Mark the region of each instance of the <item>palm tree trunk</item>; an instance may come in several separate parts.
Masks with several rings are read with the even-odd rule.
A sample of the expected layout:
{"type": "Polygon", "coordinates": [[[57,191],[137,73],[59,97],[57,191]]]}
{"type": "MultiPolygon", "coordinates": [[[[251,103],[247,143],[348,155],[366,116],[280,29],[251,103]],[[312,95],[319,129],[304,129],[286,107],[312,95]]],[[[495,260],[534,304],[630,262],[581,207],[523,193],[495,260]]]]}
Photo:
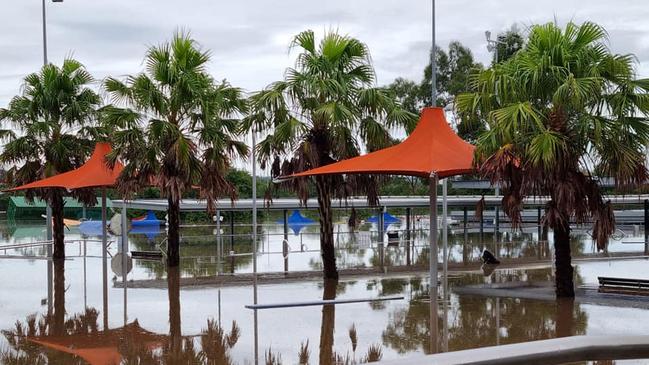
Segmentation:
{"type": "Polygon", "coordinates": [[[179,200],[172,198],[170,193],[168,200],[168,231],[167,260],[168,266],[172,267],[179,266],[179,227],[180,213],[179,200]]]}
{"type": "MultiPolygon", "coordinates": [[[[335,315],[335,304],[329,304],[327,305],[323,305],[322,310],[322,315],[319,360],[319,364],[332,364],[334,355],[333,351],[334,339],[335,315]]],[[[336,291],[338,280],[326,279],[324,281],[323,296],[323,300],[331,300],[336,298],[336,291]]]]}
{"type": "MultiPolygon", "coordinates": [[[[52,211],[52,223],[53,244],[54,248],[53,253],[53,258],[57,259],[61,259],[65,258],[64,227],[64,202],[62,194],[56,190],[53,194],[50,202],[52,211]]],[[[51,224],[48,221],[47,224],[51,224]]]]}
{"type": "Polygon", "coordinates": [[[339,275],[337,270],[333,234],[333,228],[330,190],[329,190],[324,176],[316,176],[316,186],[319,208],[318,206],[320,227],[320,243],[324,274],[325,279],[338,279],[339,275]]]}
{"type": "Polygon", "coordinates": [[[569,221],[565,221],[554,228],[555,268],[555,289],[557,298],[571,298],[575,296],[574,290],[573,275],[574,270],[571,264],[570,231],[569,221]]]}
{"type": "Polygon", "coordinates": [[[54,300],[53,305],[54,311],[52,327],[53,331],[52,335],[61,335],[64,333],[65,315],[65,274],[64,259],[53,259],[54,269],[54,300]]]}

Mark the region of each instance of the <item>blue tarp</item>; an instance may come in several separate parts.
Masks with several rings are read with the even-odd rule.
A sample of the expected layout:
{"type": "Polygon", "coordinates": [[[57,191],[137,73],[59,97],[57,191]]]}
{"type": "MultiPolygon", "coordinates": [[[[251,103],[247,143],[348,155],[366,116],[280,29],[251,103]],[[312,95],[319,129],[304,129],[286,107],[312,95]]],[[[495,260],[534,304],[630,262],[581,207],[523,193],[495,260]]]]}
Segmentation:
{"type": "MultiPolygon", "coordinates": [[[[295,235],[299,235],[300,231],[306,226],[310,225],[315,224],[315,221],[309,218],[302,216],[298,210],[293,210],[292,214],[287,217],[287,222],[289,227],[293,231],[295,235]]],[[[276,222],[282,225],[284,222],[283,217],[276,222]]]]}

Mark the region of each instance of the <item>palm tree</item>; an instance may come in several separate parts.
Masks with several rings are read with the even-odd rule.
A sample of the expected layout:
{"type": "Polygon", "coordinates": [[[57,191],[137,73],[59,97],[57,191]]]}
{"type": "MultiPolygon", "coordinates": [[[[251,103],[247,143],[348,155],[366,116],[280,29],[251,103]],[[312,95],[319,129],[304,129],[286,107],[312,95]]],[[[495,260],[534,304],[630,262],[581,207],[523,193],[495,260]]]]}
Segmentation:
{"type": "Polygon", "coordinates": [[[649,110],[649,80],[636,80],[632,55],[612,54],[606,45],[606,32],[601,26],[587,22],[580,25],[570,23],[563,29],[552,23],[532,26],[526,46],[510,59],[476,75],[470,81],[472,92],[459,96],[457,106],[462,114],[486,120],[488,127],[479,137],[476,154],[479,171],[494,182],[503,184],[503,208],[515,223],[520,222],[521,202],[527,196],[550,196],[543,220],[553,230],[556,266],[556,297],[574,297],[573,271],[569,241],[571,221],[582,222],[593,218],[593,236],[599,249],[603,249],[614,228],[615,222],[610,202],[604,201],[595,176],[614,176],[618,187],[630,187],[644,182],[647,177],[644,149],[649,137],[647,114],[649,110]]]}
{"type": "MultiPolygon", "coordinates": [[[[405,127],[409,131],[413,129],[416,122],[416,116],[404,110],[387,90],[373,86],[375,77],[367,46],[359,40],[332,32],[327,33],[318,45],[313,31],[308,30],[296,35],[290,47],[299,49],[295,67],[286,69],[284,80],[278,81],[251,96],[251,110],[245,124],[256,132],[266,132],[265,138],[256,145],[261,166],[272,165],[272,176],[285,175],[329,164],[338,160],[359,156],[362,142],[369,151],[385,147],[393,142],[388,131],[392,127],[405,127]]],[[[336,176],[317,176],[315,180],[319,209],[321,251],[325,278],[338,278],[335,260],[331,204],[331,195],[345,196],[353,188],[368,195],[370,201],[376,202],[377,189],[374,178],[365,176],[348,177],[347,182],[336,176]]],[[[304,202],[308,197],[308,179],[300,179],[288,182],[304,202]]]]}
{"type": "Polygon", "coordinates": [[[125,167],[118,180],[117,189],[127,196],[153,183],[168,200],[168,264],[176,267],[179,263],[179,235],[180,201],[184,192],[195,187],[199,188],[201,198],[207,199],[209,211],[214,209],[215,199],[222,195],[236,198],[236,189],[224,178],[234,157],[247,155],[247,146],[236,139],[240,128],[237,116],[246,111],[246,104],[240,89],[233,87],[225,81],[215,82],[206,69],[211,55],[202,49],[188,34],[177,33],[170,42],[152,47],[147,51],[145,58],[145,72],[136,75],[128,76],[124,82],[111,78],[106,79],[104,86],[112,98],[113,105],[104,108],[103,121],[114,130],[112,134],[113,152],[108,157],[110,165],[119,159],[125,163],[125,167]]]}
{"type": "MultiPolygon", "coordinates": [[[[83,163],[92,151],[95,139],[100,139],[102,134],[100,129],[94,126],[97,110],[101,103],[101,99],[89,86],[94,80],[90,73],[76,60],[66,59],[61,67],[51,64],[43,66],[39,73],[33,73],[26,76],[22,88],[22,93],[12,99],[7,108],[0,109],[0,120],[6,123],[9,128],[1,131],[0,136],[7,141],[0,156],[0,162],[11,165],[8,171],[8,180],[11,185],[21,185],[77,168],[83,163]]],[[[54,249],[53,258],[65,258],[63,213],[65,189],[26,190],[26,196],[30,201],[37,197],[47,202],[52,207],[54,249]]],[[[97,202],[91,190],[76,190],[70,194],[88,206],[97,202]]]]}

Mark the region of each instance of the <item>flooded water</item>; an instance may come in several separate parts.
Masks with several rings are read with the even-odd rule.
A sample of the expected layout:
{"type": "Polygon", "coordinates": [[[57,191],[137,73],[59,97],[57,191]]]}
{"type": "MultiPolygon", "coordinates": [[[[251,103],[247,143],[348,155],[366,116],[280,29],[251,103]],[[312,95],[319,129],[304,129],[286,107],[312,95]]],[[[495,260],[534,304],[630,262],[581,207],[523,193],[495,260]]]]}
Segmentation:
{"type": "MultiPolygon", "coordinates": [[[[181,268],[169,272],[161,262],[134,260],[126,288],[122,285],[117,238],[112,237],[107,265],[108,275],[103,276],[99,237],[83,236],[74,227],[68,232],[65,262],[47,261],[45,248],[36,247],[2,250],[3,246],[39,241],[45,237],[44,225],[37,223],[0,226],[0,278],[0,350],[2,363],[97,364],[123,363],[230,364],[280,363],[339,364],[422,356],[426,354],[573,335],[618,335],[645,334],[649,310],[552,301],[460,295],[453,288],[484,283],[524,280],[552,281],[552,270],[548,263],[551,245],[538,243],[538,234],[533,227],[520,234],[453,231],[449,239],[449,294],[439,299],[433,323],[428,292],[429,278],[423,273],[389,273],[399,266],[427,264],[426,227],[414,227],[414,245],[388,243],[379,246],[375,227],[367,225],[355,234],[348,234],[345,225],[336,225],[337,257],[340,268],[361,268],[383,266],[387,275],[370,274],[328,283],[320,279],[296,281],[276,281],[259,285],[256,293],[260,304],[314,301],[325,299],[356,299],[396,296],[404,299],[360,303],[256,310],[244,308],[254,302],[253,286],[217,285],[180,286],[186,278],[247,273],[252,271],[252,243],[245,237],[247,226],[236,226],[237,237],[217,235],[214,227],[182,228],[181,268]],[[486,247],[515,267],[498,269],[486,276],[477,264],[480,252],[486,247]]],[[[317,226],[303,227],[299,234],[290,233],[285,248],[283,227],[269,221],[263,225],[257,261],[259,272],[319,270],[317,226]]],[[[577,259],[576,282],[580,285],[594,285],[602,275],[649,279],[645,258],[615,259],[596,253],[587,234],[577,234],[572,247],[577,259]]],[[[630,226],[625,237],[613,241],[608,250],[610,255],[640,256],[645,248],[630,226]]],[[[164,239],[164,231],[156,233],[130,234],[129,250],[154,250],[164,239]]]]}

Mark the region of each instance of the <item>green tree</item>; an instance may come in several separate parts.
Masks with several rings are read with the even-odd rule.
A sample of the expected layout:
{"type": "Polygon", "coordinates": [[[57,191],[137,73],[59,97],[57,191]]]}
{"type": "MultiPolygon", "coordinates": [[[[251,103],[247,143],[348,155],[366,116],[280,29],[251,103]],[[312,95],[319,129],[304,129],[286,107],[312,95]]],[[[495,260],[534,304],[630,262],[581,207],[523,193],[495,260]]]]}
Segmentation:
{"type": "Polygon", "coordinates": [[[125,167],[118,180],[118,190],[127,196],[151,184],[157,186],[168,201],[169,230],[168,235],[168,265],[176,267],[179,263],[179,233],[180,201],[184,192],[197,187],[201,198],[206,199],[209,211],[214,210],[215,199],[220,196],[236,197],[236,189],[225,178],[233,158],[247,155],[248,149],[244,143],[238,140],[240,127],[238,116],[246,111],[246,104],[240,90],[225,81],[215,82],[207,71],[210,54],[202,50],[188,34],[177,33],[170,42],[152,47],[147,51],[144,62],[146,66],[143,73],[127,77],[125,82],[109,77],[103,85],[112,98],[113,105],[106,107],[102,120],[116,131],[112,133],[113,151],[109,158],[110,164],[119,159],[125,163],[125,167]]]}
{"type": "Polygon", "coordinates": [[[523,37],[516,27],[512,27],[511,29],[505,32],[498,35],[497,40],[496,49],[497,47],[498,60],[495,60],[495,52],[494,55],[494,60],[497,62],[501,62],[505,61],[509,59],[524,46],[524,39],[523,37]]]}
{"type": "Polygon", "coordinates": [[[632,55],[613,54],[606,46],[606,30],[595,24],[587,22],[580,25],[570,23],[563,29],[552,23],[532,26],[526,45],[510,59],[478,74],[471,81],[472,92],[458,96],[457,105],[460,112],[485,121],[490,127],[481,134],[477,144],[476,161],[482,175],[502,184],[503,208],[515,224],[519,222],[522,200],[528,196],[550,196],[543,221],[554,230],[556,297],[574,297],[574,290],[570,243],[570,221],[580,223],[593,218],[593,235],[599,249],[604,248],[615,224],[611,203],[604,201],[593,172],[614,177],[618,186],[626,187],[643,183],[647,177],[644,155],[644,148],[649,138],[647,115],[649,111],[649,79],[636,80],[632,55]]]}
{"type": "MultiPolygon", "coordinates": [[[[459,41],[452,41],[448,47],[448,53],[438,46],[436,50],[436,60],[437,70],[436,85],[438,97],[436,101],[436,105],[444,107],[454,102],[455,96],[468,90],[468,84],[469,76],[482,68],[480,63],[475,62],[471,50],[464,46],[459,41]]],[[[431,105],[431,64],[429,63],[424,70],[424,78],[421,84],[422,105],[431,105]]]]}
{"type": "MultiPolygon", "coordinates": [[[[256,146],[262,166],[271,163],[273,176],[285,175],[329,164],[336,161],[360,155],[362,144],[370,151],[382,148],[393,143],[387,128],[402,127],[412,131],[416,121],[416,116],[402,108],[386,89],[373,86],[375,77],[367,46],[359,40],[332,32],[327,33],[318,44],[311,30],[297,34],[290,48],[299,50],[295,68],[287,68],[284,80],[278,81],[251,96],[251,111],[247,125],[256,131],[269,133],[256,146]]],[[[321,251],[325,278],[338,278],[334,251],[331,197],[336,193],[344,195],[353,189],[366,193],[372,202],[376,200],[376,181],[371,176],[351,176],[344,182],[340,176],[315,176],[315,182],[319,206],[321,251]]],[[[289,182],[303,201],[308,197],[308,186],[306,178],[289,182]]]]}
{"type": "MultiPolygon", "coordinates": [[[[12,186],[21,185],[78,168],[84,162],[91,152],[96,138],[100,138],[100,130],[93,125],[102,99],[89,86],[94,80],[90,73],[76,60],[66,59],[61,67],[51,64],[43,66],[40,72],[27,75],[24,80],[21,95],[15,96],[6,108],[0,109],[0,120],[9,125],[9,129],[1,130],[0,136],[7,141],[0,156],[0,162],[11,166],[7,173],[7,179],[12,186]]],[[[65,189],[39,189],[25,191],[26,196],[30,201],[37,197],[47,202],[52,208],[53,222],[54,258],[65,258],[63,213],[65,189]]],[[[74,190],[70,194],[89,206],[97,202],[92,190],[74,190]]]]}
{"type": "MultiPolygon", "coordinates": [[[[468,79],[470,74],[477,72],[482,69],[482,65],[474,60],[472,52],[458,41],[450,42],[447,52],[440,47],[436,47],[436,62],[437,66],[436,85],[438,96],[435,104],[443,107],[453,104],[456,95],[469,91],[468,79]]],[[[424,106],[431,105],[431,63],[424,68],[424,79],[419,83],[399,77],[387,87],[406,109],[413,113],[418,114],[424,106]]],[[[479,132],[484,129],[484,125],[475,120],[467,121],[468,115],[463,119],[456,118],[460,121],[457,125],[458,133],[464,139],[473,141],[479,132]]]]}

